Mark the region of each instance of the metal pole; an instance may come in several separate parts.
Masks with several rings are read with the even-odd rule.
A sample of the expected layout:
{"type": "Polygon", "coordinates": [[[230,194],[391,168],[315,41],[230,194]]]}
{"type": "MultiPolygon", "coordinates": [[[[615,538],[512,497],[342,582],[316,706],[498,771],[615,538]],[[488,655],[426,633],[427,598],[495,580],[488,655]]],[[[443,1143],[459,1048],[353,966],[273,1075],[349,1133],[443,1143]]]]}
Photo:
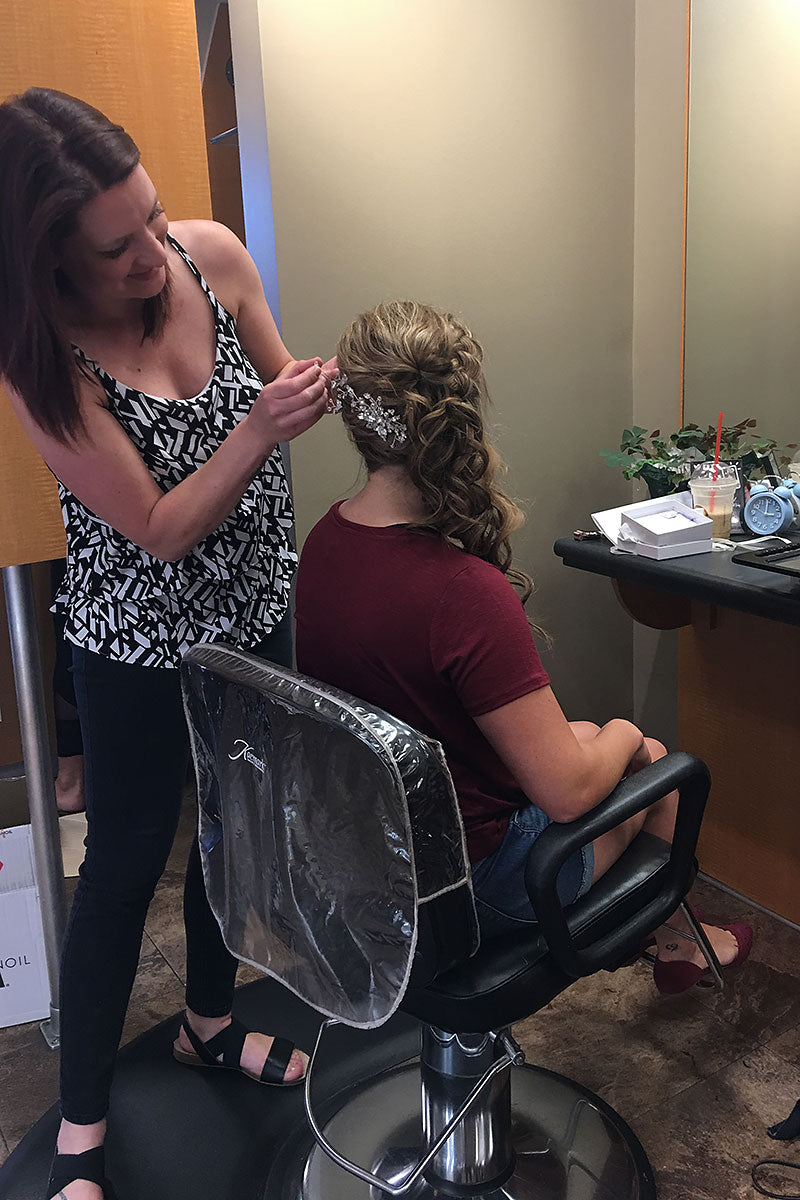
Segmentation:
{"type": "Polygon", "coordinates": [[[42,1032],[50,1048],[58,1047],[60,1034],[59,977],[60,959],[66,923],[66,893],[54,785],[52,756],[49,739],[38,637],[31,565],[2,567],[19,716],[32,835],[35,873],[42,915],[46,960],[50,989],[50,1019],[41,1023],[42,1032]]]}

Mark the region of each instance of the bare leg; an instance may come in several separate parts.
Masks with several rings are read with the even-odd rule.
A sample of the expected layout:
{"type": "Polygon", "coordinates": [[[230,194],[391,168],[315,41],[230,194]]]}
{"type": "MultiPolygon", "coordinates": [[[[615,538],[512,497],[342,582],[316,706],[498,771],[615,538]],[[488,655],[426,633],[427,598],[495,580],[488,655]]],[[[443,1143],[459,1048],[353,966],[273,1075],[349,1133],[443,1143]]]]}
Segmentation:
{"type": "MultiPolygon", "coordinates": [[[[613,863],[618,860],[644,826],[652,809],[635,815],[597,839],[593,842],[594,858],[593,882],[602,877],[613,863]]],[[[583,742],[590,741],[600,733],[600,726],[590,722],[569,722],[578,741],[583,742]]],[[[674,807],[671,827],[669,827],[669,816],[658,816],[657,821],[659,827],[669,828],[669,833],[657,833],[666,840],[670,841],[674,827],[674,807]]],[[[663,805],[664,801],[659,801],[656,805],[663,805]]],[[[666,752],[661,746],[662,754],[666,752]]]]}
{"type": "MultiPolygon", "coordinates": [[[[642,829],[670,844],[673,839],[678,800],[678,793],[673,791],[657,801],[645,811],[634,816],[595,840],[593,881],[599,879],[624,852],[642,829]]],[[[686,922],[679,910],[670,919],[668,923],[655,931],[654,937],[658,946],[658,957],[663,960],[686,960],[705,967],[705,959],[699,946],[682,935],[690,932],[686,922]]],[[[702,926],[722,966],[732,963],[738,952],[736,937],[728,931],[712,926],[702,926]]],[[[574,722],[570,724],[579,741],[589,740],[599,732],[599,727],[589,722],[574,722]]],[[[666,748],[655,739],[645,738],[653,762],[667,754],[666,748]]]]}
{"type": "Polygon", "coordinates": [[[83,754],[66,757],[58,757],[58,773],[55,784],[57,806],[62,813],[77,813],[85,810],[85,805],[83,783],[83,754]]]}

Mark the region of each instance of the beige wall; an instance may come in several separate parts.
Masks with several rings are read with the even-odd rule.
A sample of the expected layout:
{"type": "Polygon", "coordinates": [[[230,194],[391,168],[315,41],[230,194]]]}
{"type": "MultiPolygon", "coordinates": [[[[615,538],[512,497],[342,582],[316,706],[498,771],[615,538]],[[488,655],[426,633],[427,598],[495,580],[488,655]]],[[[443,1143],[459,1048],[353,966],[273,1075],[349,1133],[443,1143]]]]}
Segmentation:
{"type": "MultiPolygon", "coordinates": [[[[354,313],[388,296],[412,296],[455,309],[467,319],[485,347],[501,447],[510,462],[513,490],[529,507],[529,522],[517,541],[519,559],[538,578],[535,614],[554,634],[557,648],[547,661],[568,715],[602,718],[631,712],[632,630],[605,581],[564,568],[551,552],[553,539],[589,523],[589,511],[626,500],[628,490],[597,454],[631,418],[634,173],[634,0],[588,4],[581,0],[413,0],[385,4],[260,0],[272,184],[284,337],[294,354],[331,353],[338,334],[354,313]]],[[[299,535],[355,483],[357,465],[336,422],[330,418],[292,447],[299,535]]]]}
{"type": "MultiPolygon", "coordinates": [[[[635,424],[672,431],[680,426],[682,285],[685,128],[686,0],[636,0],[635,95],[636,104],[635,161],[632,416],[635,424]]],[[[633,664],[634,720],[674,749],[677,743],[677,633],[660,633],[635,624],[633,664]]]]}
{"type": "Polygon", "coordinates": [[[635,94],[636,108],[635,140],[633,414],[635,422],[652,428],[669,421],[669,429],[678,428],[680,413],[681,367],[681,300],[685,126],[686,0],[636,0],[635,94]]]}
{"type": "Polygon", "coordinates": [[[797,218],[800,183],[800,4],[793,0],[694,0],[692,37],[688,255],[686,401],[688,417],[703,424],[714,423],[721,408],[730,422],[755,415],[760,432],[784,442],[800,442],[798,383],[800,375],[800,340],[797,329],[800,306],[800,223],[797,218]]]}

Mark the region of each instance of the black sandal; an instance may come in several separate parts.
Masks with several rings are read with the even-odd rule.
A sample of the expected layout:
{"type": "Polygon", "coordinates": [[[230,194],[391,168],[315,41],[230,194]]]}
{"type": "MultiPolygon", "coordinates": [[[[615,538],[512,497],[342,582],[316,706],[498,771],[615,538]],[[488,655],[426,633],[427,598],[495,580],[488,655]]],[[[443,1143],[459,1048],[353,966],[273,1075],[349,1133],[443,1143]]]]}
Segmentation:
{"type": "Polygon", "coordinates": [[[104,1146],[98,1146],[78,1154],[55,1154],[48,1183],[47,1198],[56,1197],[60,1200],[67,1200],[62,1190],[75,1181],[84,1180],[96,1184],[102,1188],[105,1200],[117,1200],[116,1193],[106,1177],[105,1169],[104,1146]]]}
{"type": "Polygon", "coordinates": [[[235,1018],[221,1031],[205,1042],[200,1039],[184,1016],[181,1024],[194,1050],[193,1054],[183,1050],[177,1042],[173,1045],[173,1055],[177,1062],[188,1066],[234,1070],[259,1083],[275,1086],[291,1087],[301,1084],[305,1078],[305,1072],[294,1080],[286,1080],[284,1076],[295,1048],[292,1042],[283,1037],[274,1037],[260,1076],[255,1076],[241,1067],[241,1057],[246,1037],[251,1031],[241,1022],[235,1018]],[[220,1054],[223,1060],[217,1061],[220,1054]]]}

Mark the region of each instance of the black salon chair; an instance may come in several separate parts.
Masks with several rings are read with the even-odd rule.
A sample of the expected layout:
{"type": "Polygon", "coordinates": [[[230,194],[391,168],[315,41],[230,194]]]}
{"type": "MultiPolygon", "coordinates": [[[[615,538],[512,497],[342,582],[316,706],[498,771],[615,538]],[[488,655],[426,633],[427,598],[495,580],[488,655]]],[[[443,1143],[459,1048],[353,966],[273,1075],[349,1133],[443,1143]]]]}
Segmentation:
{"type": "Polygon", "coordinates": [[[548,826],[531,853],[525,881],[540,922],[526,930],[479,944],[461,823],[447,767],[438,744],[382,711],[324,685],[231,648],[205,645],[191,650],[183,666],[184,694],[198,776],[201,848],[209,897],[231,952],[276,977],[325,1016],[306,1079],[305,1098],[310,1131],[264,1182],[267,1200],[379,1200],[383,1197],[542,1200],[643,1200],[656,1195],[651,1167],[634,1133],[607,1104],[572,1080],[528,1065],[509,1031],[513,1023],[534,1014],[582,975],[619,968],[636,958],[648,935],[680,906],[703,945],[702,932],[683,901],[695,875],[694,852],[710,781],[705,765],[686,754],[672,754],[620,784],[609,798],[575,823],[548,826]],[[343,1091],[321,1119],[314,1113],[314,1072],[322,1041],[335,1054],[336,1023],[365,1028],[378,1027],[400,1008],[421,1023],[421,1057],[343,1091]],[[672,850],[644,833],[587,895],[563,909],[555,887],[559,867],[580,847],[675,788],[681,795],[672,850]]]}

